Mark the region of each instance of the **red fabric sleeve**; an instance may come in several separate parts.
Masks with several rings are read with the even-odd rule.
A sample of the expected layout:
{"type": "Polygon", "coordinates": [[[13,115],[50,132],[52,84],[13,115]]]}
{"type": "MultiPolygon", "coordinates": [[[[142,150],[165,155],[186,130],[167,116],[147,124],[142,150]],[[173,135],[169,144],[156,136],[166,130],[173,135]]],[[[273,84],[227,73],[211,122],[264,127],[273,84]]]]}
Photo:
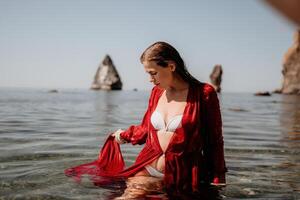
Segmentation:
{"type": "Polygon", "coordinates": [[[207,105],[207,116],[208,120],[207,121],[208,125],[209,139],[210,155],[212,160],[213,174],[213,183],[224,183],[226,182],[225,177],[225,172],[227,172],[227,169],[225,164],[224,153],[224,144],[222,130],[222,121],[220,108],[219,101],[217,94],[214,88],[210,85],[208,86],[210,87],[206,87],[206,91],[207,93],[206,97],[207,105]]]}
{"type": "Polygon", "coordinates": [[[153,86],[151,93],[148,103],[148,107],[140,125],[132,125],[126,130],[120,134],[121,139],[122,139],[133,144],[133,145],[138,144],[144,144],[146,141],[149,129],[149,125],[151,110],[153,100],[157,85],[154,88],[153,86]]]}

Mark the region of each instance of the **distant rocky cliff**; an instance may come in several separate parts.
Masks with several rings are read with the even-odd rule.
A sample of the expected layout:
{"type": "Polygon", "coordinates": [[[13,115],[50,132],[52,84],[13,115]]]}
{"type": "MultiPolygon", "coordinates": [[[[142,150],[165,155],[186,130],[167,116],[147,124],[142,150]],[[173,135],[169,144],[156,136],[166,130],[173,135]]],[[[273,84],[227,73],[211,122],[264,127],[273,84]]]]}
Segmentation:
{"type": "Polygon", "coordinates": [[[294,44],[289,48],[284,57],[283,64],[282,75],[283,73],[283,80],[282,84],[281,93],[288,94],[300,94],[300,30],[299,30],[295,33],[294,38],[294,44]]]}
{"type": "Polygon", "coordinates": [[[119,75],[115,66],[114,65],[112,60],[109,55],[106,55],[104,59],[98,68],[96,73],[94,77],[94,80],[92,84],[91,89],[98,90],[121,90],[122,88],[122,84],[121,79],[119,75]]]}

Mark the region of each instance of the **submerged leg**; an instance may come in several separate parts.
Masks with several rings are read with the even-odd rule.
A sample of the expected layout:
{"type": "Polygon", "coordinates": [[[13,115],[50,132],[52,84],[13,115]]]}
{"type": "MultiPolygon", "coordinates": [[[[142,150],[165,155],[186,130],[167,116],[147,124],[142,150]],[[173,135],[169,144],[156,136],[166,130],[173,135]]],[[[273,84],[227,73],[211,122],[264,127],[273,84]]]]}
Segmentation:
{"type": "Polygon", "coordinates": [[[162,194],[163,192],[163,188],[162,179],[160,178],[149,176],[148,172],[143,168],[144,169],[140,171],[133,176],[128,178],[127,182],[126,180],[126,185],[127,187],[122,195],[122,196],[115,198],[115,200],[138,198],[146,197],[148,195],[158,194],[162,194]]]}

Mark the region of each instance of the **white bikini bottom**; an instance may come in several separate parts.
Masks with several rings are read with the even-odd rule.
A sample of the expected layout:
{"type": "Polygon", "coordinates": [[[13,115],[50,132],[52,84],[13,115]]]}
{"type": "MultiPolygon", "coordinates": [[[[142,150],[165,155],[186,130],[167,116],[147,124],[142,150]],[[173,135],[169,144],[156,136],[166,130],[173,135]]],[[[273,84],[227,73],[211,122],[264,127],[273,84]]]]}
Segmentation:
{"type": "Polygon", "coordinates": [[[146,169],[150,175],[154,177],[163,178],[164,176],[165,175],[150,165],[148,165],[144,167],[146,168],[146,169]]]}

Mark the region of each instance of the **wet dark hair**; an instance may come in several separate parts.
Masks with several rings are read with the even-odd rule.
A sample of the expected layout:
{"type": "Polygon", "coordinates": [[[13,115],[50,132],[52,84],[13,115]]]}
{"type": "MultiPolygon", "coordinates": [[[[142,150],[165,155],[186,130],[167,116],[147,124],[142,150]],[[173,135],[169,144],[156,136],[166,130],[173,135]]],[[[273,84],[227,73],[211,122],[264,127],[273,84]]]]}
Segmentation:
{"type": "Polygon", "coordinates": [[[176,67],[175,72],[180,75],[181,78],[185,81],[189,83],[195,83],[199,85],[200,81],[193,77],[188,71],[185,65],[183,60],[178,52],[174,47],[167,43],[166,42],[158,41],[148,47],[142,54],[140,58],[141,63],[145,62],[146,61],[155,61],[157,65],[162,66],[160,67],[165,67],[169,66],[167,61],[173,61],[176,65],[176,67]]]}

